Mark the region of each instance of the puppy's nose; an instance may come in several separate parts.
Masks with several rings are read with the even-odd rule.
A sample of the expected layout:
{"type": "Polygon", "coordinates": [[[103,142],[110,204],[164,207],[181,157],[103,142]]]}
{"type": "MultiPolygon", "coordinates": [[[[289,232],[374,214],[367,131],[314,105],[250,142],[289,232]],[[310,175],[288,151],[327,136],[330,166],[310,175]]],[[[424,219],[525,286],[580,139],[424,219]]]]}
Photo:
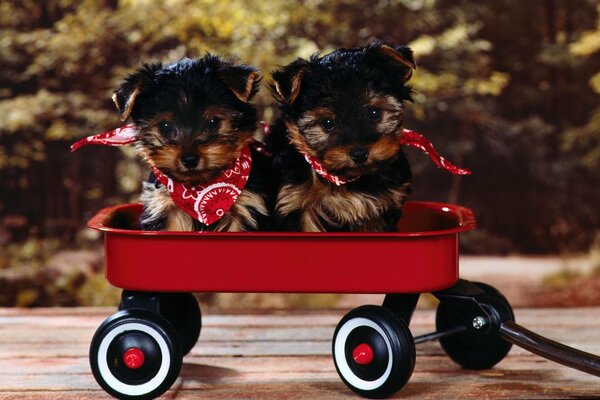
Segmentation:
{"type": "Polygon", "coordinates": [[[350,156],[356,163],[364,163],[368,159],[369,153],[367,149],[363,148],[356,148],[352,150],[351,149],[350,156]]]}
{"type": "Polygon", "coordinates": [[[183,155],[181,158],[182,164],[187,168],[193,168],[197,166],[199,161],[199,157],[195,154],[186,154],[188,155],[183,155]]]}

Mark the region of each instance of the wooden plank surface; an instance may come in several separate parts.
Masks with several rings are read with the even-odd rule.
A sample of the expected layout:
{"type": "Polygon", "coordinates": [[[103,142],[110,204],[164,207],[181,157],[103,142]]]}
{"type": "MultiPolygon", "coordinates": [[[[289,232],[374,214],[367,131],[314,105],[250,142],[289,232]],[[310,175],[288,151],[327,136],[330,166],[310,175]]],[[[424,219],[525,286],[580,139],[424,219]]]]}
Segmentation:
{"type": "MultiPolygon", "coordinates": [[[[280,311],[205,312],[200,340],[184,361],[182,373],[172,389],[163,397],[167,399],[228,398],[263,399],[345,399],[358,398],[341,382],[335,370],[331,356],[331,339],[335,326],[347,310],[280,311]]],[[[64,309],[0,309],[0,399],[97,399],[110,398],[97,385],[89,369],[88,349],[91,338],[99,324],[115,310],[84,308],[64,309]]],[[[415,371],[410,381],[394,398],[411,399],[527,399],[600,398],[600,379],[556,364],[516,348],[494,369],[483,371],[463,370],[447,358],[436,341],[417,346],[417,359],[415,371]]],[[[519,309],[515,311],[518,322],[543,335],[589,352],[600,354],[600,308],[574,309],[519,309]]],[[[418,310],[410,327],[415,336],[433,330],[435,314],[433,310],[418,310]]]]}

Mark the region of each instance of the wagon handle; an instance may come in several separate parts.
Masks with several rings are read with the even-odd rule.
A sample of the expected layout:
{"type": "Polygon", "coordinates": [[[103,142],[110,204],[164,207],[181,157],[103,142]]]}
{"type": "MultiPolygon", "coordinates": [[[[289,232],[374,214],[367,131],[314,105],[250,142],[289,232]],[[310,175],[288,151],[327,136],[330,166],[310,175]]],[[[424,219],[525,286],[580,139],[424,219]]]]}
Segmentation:
{"type": "Polygon", "coordinates": [[[535,354],[575,369],[600,377],[600,357],[562,344],[541,336],[519,325],[513,321],[506,321],[501,323],[499,331],[501,337],[506,340],[535,354]]]}

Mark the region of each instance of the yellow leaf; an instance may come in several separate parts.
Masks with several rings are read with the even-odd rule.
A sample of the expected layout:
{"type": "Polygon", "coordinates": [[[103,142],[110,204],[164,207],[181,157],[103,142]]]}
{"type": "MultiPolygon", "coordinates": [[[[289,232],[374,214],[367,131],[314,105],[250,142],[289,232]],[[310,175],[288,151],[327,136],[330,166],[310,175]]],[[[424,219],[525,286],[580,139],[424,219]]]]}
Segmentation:
{"type": "Polygon", "coordinates": [[[590,31],[584,32],[580,39],[576,42],[572,43],[569,48],[571,53],[576,56],[588,56],[600,50],[600,27],[595,31],[590,31]]]}
{"type": "Polygon", "coordinates": [[[59,140],[65,137],[68,130],[66,123],[62,120],[58,119],[58,120],[53,121],[49,128],[47,129],[46,134],[46,139],[51,140],[59,140]]]}
{"type": "Polygon", "coordinates": [[[407,45],[418,55],[423,56],[431,54],[434,50],[436,45],[436,41],[432,36],[426,35],[422,35],[407,45]]]}
{"type": "Polygon", "coordinates": [[[589,83],[592,88],[595,92],[600,94],[600,72],[598,72],[590,79],[589,83]]]}

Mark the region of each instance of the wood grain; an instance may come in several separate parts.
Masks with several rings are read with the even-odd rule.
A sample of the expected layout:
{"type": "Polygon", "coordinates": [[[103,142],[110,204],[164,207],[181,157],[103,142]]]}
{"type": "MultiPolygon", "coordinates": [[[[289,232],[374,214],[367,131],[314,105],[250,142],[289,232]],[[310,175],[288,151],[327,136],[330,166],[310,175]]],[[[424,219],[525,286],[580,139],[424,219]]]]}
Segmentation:
{"type": "MultiPolygon", "coordinates": [[[[295,310],[219,312],[210,310],[205,312],[200,340],[184,361],[181,375],[164,399],[216,399],[233,398],[256,399],[345,399],[358,398],[341,382],[335,370],[331,356],[331,337],[337,323],[347,310],[295,310]]],[[[115,310],[109,309],[87,308],[60,309],[0,309],[0,399],[105,399],[110,398],[97,385],[89,369],[88,352],[90,340],[99,324],[115,310]]],[[[483,371],[469,371],[460,368],[447,357],[436,341],[417,346],[417,363],[411,381],[393,398],[412,399],[527,399],[600,398],[600,379],[556,364],[516,348],[494,369],[483,371]]],[[[589,352],[600,353],[600,308],[581,308],[577,309],[518,309],[515,313],[519,323],[546,336],[589,352]]],[[[433,329],[435,313],[431,310],[419,311],[415,315],[411,328],[415,336],[433,329]]]]}

